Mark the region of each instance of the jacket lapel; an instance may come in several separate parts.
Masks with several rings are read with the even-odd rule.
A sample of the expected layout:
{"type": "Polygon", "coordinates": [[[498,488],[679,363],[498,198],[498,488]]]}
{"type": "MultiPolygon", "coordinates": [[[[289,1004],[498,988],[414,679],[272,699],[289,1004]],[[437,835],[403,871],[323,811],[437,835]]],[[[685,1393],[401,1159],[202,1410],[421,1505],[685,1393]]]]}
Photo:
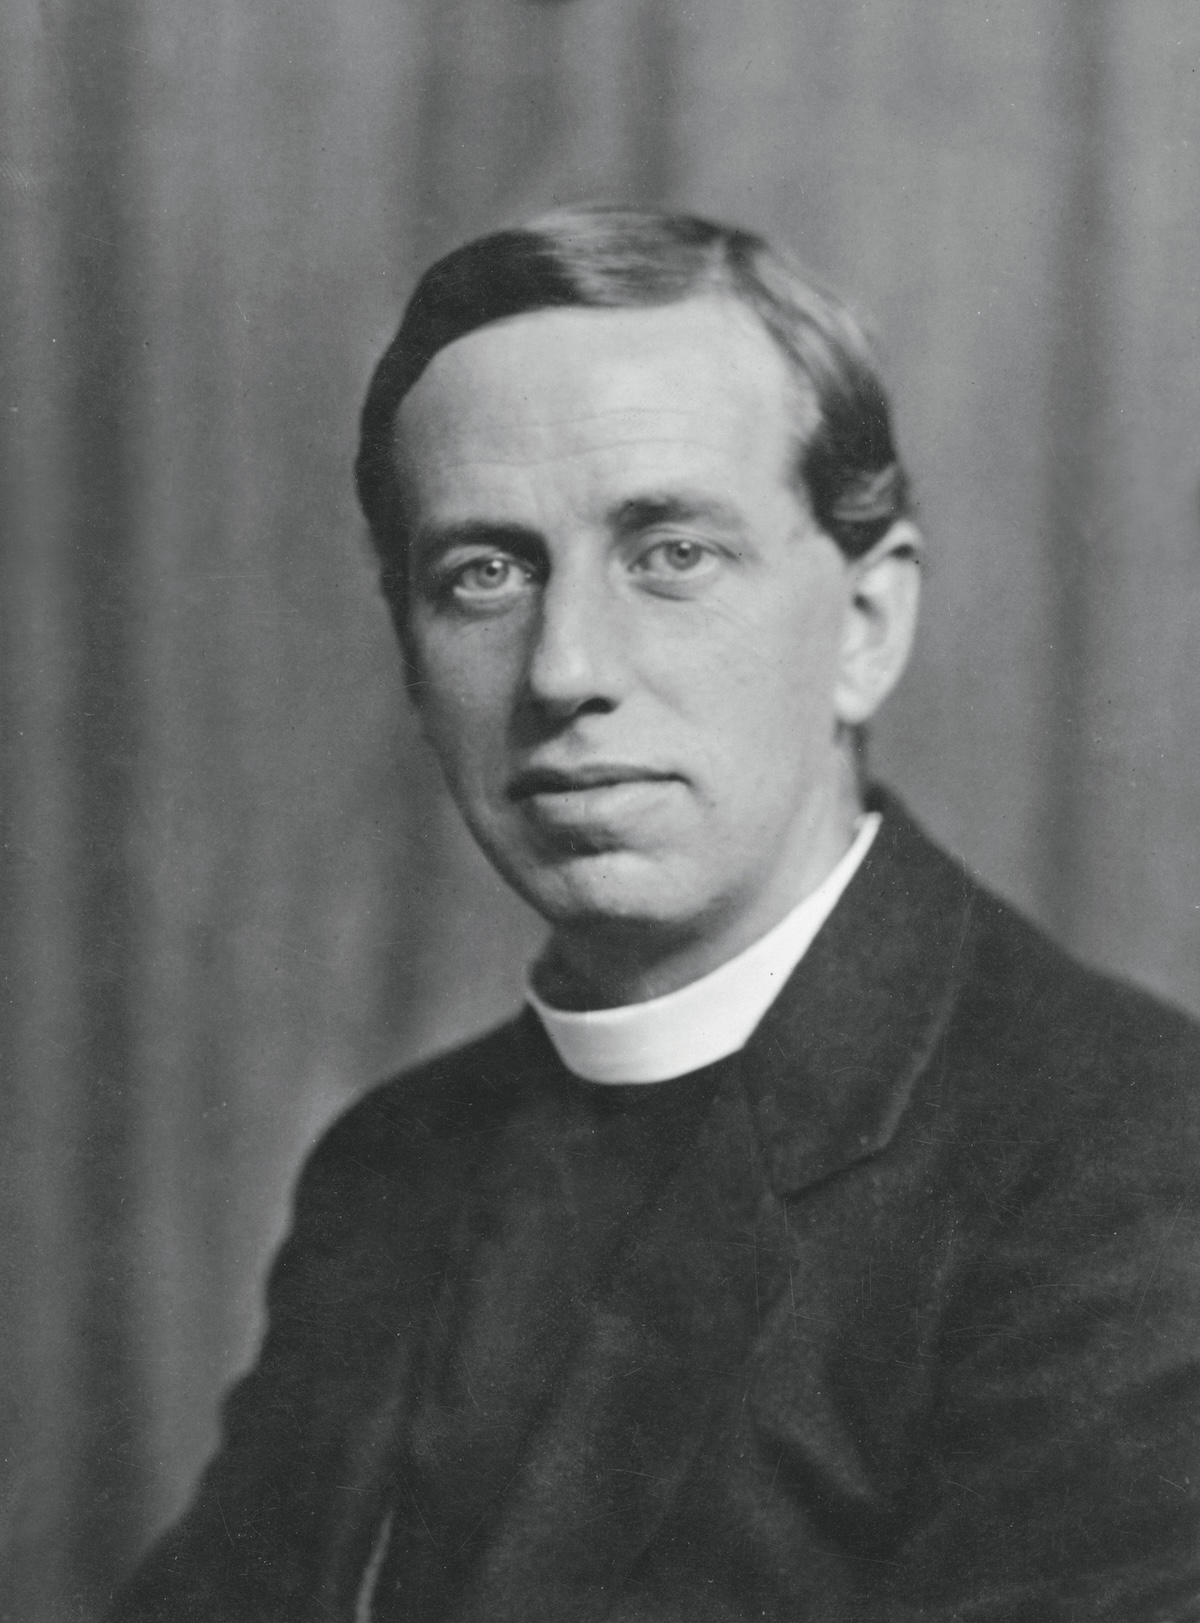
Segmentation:
{"type": "Polygon", "coordinates": [[[894,1135],[913,1088],[945,1027],[959,982],[972,905],[981,894],[963,870],[924,839],[895,798],[878,792],[872,803],[884,812],[882,826],[864,862],[801,963],[743,1051],[742,1072],[771,1184],[780,1195],[793,1194],[880,1150],[894,1135]]]}

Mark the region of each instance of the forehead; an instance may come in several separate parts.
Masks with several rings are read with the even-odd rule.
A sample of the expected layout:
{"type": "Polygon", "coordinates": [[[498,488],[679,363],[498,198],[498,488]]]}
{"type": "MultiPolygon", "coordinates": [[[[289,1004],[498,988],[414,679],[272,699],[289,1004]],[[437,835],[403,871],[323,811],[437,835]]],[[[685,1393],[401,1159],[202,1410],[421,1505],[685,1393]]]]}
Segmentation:
{"type": "Polygon", "coordinates": [[[730,299],[709,296],[666,307],[611,310],[573,309],[534,312],[481,328],[440,351],[401,405],[397,420],[397,448],[404,485],[423,511],[520,498],[569,483],[574,492],[642,479],[704,476],[726,485],[786,487],[798,428],[806,414],[785,359],[751,311],[730,299]]]}

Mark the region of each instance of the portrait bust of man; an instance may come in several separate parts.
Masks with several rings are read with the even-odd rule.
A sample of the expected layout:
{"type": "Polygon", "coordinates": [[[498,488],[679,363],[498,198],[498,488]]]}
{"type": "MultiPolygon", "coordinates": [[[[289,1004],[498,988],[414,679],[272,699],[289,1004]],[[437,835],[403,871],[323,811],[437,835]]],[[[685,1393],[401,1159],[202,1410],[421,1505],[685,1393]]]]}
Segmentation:
{"type": "Polygon", "coordinates": [[[293,1228],[270,1278],[268,1329],[258,1362],[227,1402],[223,1443],[187,1516],[154,1550],[113,1614],[137,1620],[683,1620],[1182,1618],[1200,1609],[1200,1305],[1195,1028],[1178,1013],[1075,964],[933,845],[866,769],[865,729],[904,671],[916,627],[921,547],[884,391],[854,318],[750,233],[655,211],[594,207],[560,212],[464,246],[426,272],[373,379],[363,413],[357,482],[420,722],[469,829],[500,874],[550,925],[522,1013],[500,1029],[372,1092],[328,1132],[301,1175],[293,1228]]]}

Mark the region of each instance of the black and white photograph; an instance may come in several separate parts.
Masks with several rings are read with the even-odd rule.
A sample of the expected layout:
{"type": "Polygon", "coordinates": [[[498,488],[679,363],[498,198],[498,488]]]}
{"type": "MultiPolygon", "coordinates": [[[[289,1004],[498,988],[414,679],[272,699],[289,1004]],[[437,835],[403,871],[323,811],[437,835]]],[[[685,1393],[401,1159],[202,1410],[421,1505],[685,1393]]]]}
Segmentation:
{"type": "Polygon", "coordinates": [[[0,11],[0,589],[3,619],[0,916],[0,1623],[1196,1623],[1200,1618],[1200,7],[1192,0],[156,0],[9,0],[0,11]]]}

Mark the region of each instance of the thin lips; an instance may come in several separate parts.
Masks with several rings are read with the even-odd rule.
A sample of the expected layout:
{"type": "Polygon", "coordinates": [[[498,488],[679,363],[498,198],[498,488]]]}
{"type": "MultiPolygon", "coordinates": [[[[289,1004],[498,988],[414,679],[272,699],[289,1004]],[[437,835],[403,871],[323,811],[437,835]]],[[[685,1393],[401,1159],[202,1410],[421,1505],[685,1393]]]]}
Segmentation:
{"type": "Polygon", "coordinates": [[[677,774],[627,765],[602,763],[568,769],[541,767],[529,768],[515,776],[508,788],[509,799],[522,800],[544,793],[563,793],[632,782],[665,781],[675,778],[677,774]]]}

